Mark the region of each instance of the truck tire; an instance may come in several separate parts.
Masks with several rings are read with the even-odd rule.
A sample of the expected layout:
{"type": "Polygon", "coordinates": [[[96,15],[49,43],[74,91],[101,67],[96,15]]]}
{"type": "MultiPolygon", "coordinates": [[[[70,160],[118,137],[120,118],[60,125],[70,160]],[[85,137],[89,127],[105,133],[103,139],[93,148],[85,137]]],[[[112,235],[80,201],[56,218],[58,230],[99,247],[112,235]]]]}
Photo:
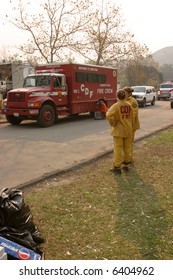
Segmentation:
{"type": "Polygon", "coordinates": [[[101,120],[105,118],[102,113],[101,111],[98,111],[94,112],[94,119],[97,120],[101,120]]]}
{"type": "Polygon", "coordinates": [[[155,97],[153,97],[153,99],[151,103],[152,106],[156,105],[155,104],[155,97]]]}
{"type": "Polygon", "coordinates": [[[6,118],[7,122],[8,122],[13,125],[18,125],[22,122],[22,118],[13,116],[14,115],[6,115],[6,118]]]}
{"type": "Polygon", "coordinates": [[[46,104],[45,106],[44,104],[40,110],[37,120],[38,125],[42,127],[49,127],[53,125],[55,121],[55,113],[54,108],[50,105],[46,104]]]}
{"type": "Polygon", "coordinates": [[[170,102],[171,109],[173,109],[173,102],[170,102]]]}
{"type": "Polygon", "coordinates": [[[141,102],[141,106],[142,108],[146,107],[146,99],[144,97],[142,104],[141,102]]]}

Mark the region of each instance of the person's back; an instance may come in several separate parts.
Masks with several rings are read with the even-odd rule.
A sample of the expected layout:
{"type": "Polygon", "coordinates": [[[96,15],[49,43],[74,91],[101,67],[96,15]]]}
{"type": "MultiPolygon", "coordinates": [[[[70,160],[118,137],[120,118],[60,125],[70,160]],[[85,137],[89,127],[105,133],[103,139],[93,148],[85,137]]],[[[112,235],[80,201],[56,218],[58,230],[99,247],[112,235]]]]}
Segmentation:
{"type": "Polygon", "coordinates": [[[138,114],[138,103],[134,97],[130,96],[126,99],[130,104],[131,104],[133,112],[133,131],[135,131],[140,128],[140,124],[138,114]]]}
{"type": "Polygon", "coordinates": [[[132,110],[131,106],[127,101],[119,99],[116,103],[112,105],[106,114],[106,117],[109,122],[111,126],[111,132],[112,136],[119,137],[132,137],[132,110]]]}
{"type": "Polygon", "coordinates": [[[124,87],[125,94],[126,96],[126,101],[129,102],[130,105],[131,103],[133,115],[132,130],[132,137],[131,154],[131,162],[133,162],[133,144],[135,136],[135,131],[140,128],[140,125],[138,113],[138,108],[139,108],[137,100],[132,96],[132,92],[134,91],[132,88],[127,86],[128,87],[124,87]]]}
{"type": "Polygon", "coordinates": [[[113,136],[114,146],[114,151],[113,168],[110,170],[117,174],[121,174],[121,169],[128,171],[128,165],[130,161],[131,155],[131,150],[132,128],[132,119],[133,117],[131,104],[125,100],[125,91],[121,89],[119,89],[117,93],[118,101],[118,102],[112,105],[106,114],[106,117],[109,122],[111,126],[111,135],[113,136]]]}

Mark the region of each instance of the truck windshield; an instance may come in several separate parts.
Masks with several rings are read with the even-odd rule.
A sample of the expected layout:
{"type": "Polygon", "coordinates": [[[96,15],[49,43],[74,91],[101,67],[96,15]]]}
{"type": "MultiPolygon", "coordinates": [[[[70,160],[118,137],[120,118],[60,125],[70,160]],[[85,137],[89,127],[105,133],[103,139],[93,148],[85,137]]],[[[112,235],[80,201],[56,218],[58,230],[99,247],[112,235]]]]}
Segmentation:
{"type": "Polygon", "coordinates": [[[39,87],[41,86],[46,87],[50,87],[50,80],[51,82],[50,76],[46,75],[32,75],[34,76],[29,76],[25,78],[24,85],[24,87],[39,87]]]}

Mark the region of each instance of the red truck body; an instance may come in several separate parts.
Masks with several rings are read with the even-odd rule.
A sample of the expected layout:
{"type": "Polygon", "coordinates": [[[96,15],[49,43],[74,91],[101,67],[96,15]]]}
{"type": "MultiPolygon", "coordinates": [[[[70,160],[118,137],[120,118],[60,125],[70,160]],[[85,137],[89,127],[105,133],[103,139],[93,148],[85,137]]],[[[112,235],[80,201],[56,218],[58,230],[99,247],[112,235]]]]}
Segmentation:
{"type": "Polygon", "coordinates": [[[108,108],[117,100],[117,69],[99,66],[70,63],[63,63],[61,64],[52,64],[40,65],[35,68],[35,73],[28,75],[25,79],[23,88],[16,89],[12,90],[7,93],[7,98],[3,103],[1,114],[6,115],[7,121],[12,124],[19,124],[22,120],[29,119],[35,119],[40,126],[45,127],[51,126],[59,116],[75,115],[89,112],[92,116],[99,110],[97,105],[99,100],[104,100],[108,108]]]}

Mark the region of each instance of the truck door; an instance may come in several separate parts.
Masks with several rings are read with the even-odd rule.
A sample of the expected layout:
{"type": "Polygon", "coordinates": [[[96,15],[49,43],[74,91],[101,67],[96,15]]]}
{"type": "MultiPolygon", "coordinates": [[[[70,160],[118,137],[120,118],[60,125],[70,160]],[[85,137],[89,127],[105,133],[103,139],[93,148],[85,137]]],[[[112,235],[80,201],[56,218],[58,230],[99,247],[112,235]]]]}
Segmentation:
{"type": "Polygon", "coordinates": [[[54,99],[57,105],[67,105],[68,103],[68,94],[67,90],[66,77],[64,76],[54,76],[53,89],[52,95],[54,96],[54,99]]]}

